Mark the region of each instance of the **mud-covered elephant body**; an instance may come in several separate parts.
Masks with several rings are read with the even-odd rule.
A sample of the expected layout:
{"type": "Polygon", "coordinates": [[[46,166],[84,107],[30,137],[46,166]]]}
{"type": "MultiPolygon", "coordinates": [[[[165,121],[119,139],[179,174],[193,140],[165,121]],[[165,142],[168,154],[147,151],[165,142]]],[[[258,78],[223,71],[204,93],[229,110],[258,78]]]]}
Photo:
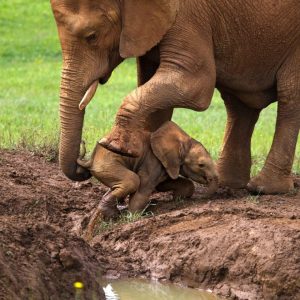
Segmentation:
{"type": "Polygon", "coordinates": [[[104,217],[110,218],[118,214],[117,206],[117,202],[123,200],[130,195],[129,204],[129,211],[133,212],[142,211],[147,205],[150,196],[155,190],[162,191],[173,191],[174,197],[191,197],[194,191],[194,185],[190,179],[200,183],[209,185],[207,191],[202,197],[209,197],[218,189],[218,178],[215,164],[204,146],[190,137],[179,127],[175,123],[168,121],[163,124],[160,128],[145,138],[142,154],[139,158],[134,158],[122,156],[106,149],[97,143],[90,159],[86,161],[79,159],[77,161],[79,165],[89,170],[93,176],[111,189],[103,198],[100,204],[100,209],[104,217]]]}
{"type": "Polygon", "coordinates": [[[280,1],[273,0],[259,1],[226,0],[221,2],[210,0],[85,0],[69,1],[65,0],[51,0],[52,6],[57,23],[63,51],[64,63],[61,93],[61,129],[60,164],[65,174],[73,180],[84,180],[88,174],[78,174],[76,160],[78,156],[84,112],[78,109],[78,104],[82,110],[91,99],[99,82],[104,83],[114,68],[126,57],[138,57],[139,87],[126,97],[117,114],[114,128],[106,138],[100,142],[103,146],[115,152],[138,157],[143,149],[142,138],[146,131],[155,129],[172,115],[172,108],[179,107],[202,111],[209,107],[215,86],[219,89],[224,100],[228,116],[223,148],[218,164],[221,183],[236,188],[248,186],[249,190],[267,193],[287,192],[293,188],[291,172],[300,123],[300,2],[296,0],[280,1]],[[262,171],[250,181],[251,153],[250,148],[252,132],[261,110],[274,101],[278,101],[278,111],[275,134],[272,146],[262,171]]]}

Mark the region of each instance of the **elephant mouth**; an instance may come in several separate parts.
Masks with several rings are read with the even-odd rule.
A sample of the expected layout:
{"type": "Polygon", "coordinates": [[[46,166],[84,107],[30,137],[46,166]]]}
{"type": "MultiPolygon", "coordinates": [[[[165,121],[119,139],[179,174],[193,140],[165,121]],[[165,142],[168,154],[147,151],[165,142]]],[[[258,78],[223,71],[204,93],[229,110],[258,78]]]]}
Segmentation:
{"type": "Polygon", "coordinates": [[[111,75],[111,73],[107,74],[107,75],[100,78],[99,81],[100,84],[103,85],[108,81],[111,75]]]}
{"type": "Polygon", "coordinates": [[[109,79],[111,75],[112,74],[109,74],[105,76],[100,78],[93,81],[85,93],[82,99],[79,104],[79,110],[82,110],[90,103],[94,96],[97,90],[99,83],[102,85],[106,83],[109,79]]]}

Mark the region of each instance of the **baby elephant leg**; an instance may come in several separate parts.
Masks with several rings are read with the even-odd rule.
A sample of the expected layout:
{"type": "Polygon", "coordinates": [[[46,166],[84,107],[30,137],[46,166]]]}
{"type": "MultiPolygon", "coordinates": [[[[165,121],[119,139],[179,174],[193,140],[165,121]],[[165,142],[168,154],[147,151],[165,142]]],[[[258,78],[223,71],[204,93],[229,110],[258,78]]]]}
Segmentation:
{"type": "Polygon", "coordinates": [[[127,196],[132,194],[138,190],[140,184],[140,180],[137,174],[125,168],[124,170],[117,172],[114,176],[110,176],[109,180],[103,180],[103,183],[111,188],[111,191],[104,195],[99,205],[99,207],[104,217],[108,219],[115,217],[119,212],[117,208],[118,200],[122,200],[127,196]]]}
{"type": "Polygon", "coordinates": [[[101,214],[102,214],[104,219],[111,219],[117,216],[119,212],[117,208],[118,201],[119,199],[118,197],[114,195],[114,190],[111,190],[103,196],[99,204],[98,209],[101,214]]]}
{"type": "Polygon", "coordinates": [[[84,239],[88,241],[92,239],[94,235],[94,231],[97,224],[101,223],[102,221],[109,220],[117,216],[119,212],[117,208],[117,198],[113,195],[111,190],[103,196],[100,203],[98,205],[94,210],[92,213],[90,220],[86,228],[86,231],[84,235],[84,239]]]}
{"type": "Polygon", "coordinates": [[[147,206],[149,202],[149,198],[155,189],[156,183],[160,181],[160,173],[152,176],[153,177],[149,176],[149,172],[145,172],[141,171],[140,173],[139,171],[140,184],[139,188],[136,192],[136,193],[131,196],[129,202],[129,206],[128,208],[130,212],[142,212],[147,206]]]}
{"type": "Polygon", "coordinates": [[[109,192],[104,195],[101,200],[99,204],[93,212],[89,223],[87,227],[85,235],[85,239],[90,240],[93,236],[94,230],[96,225],[102,220],[109,220],[115,217],[119,214],[119,210],[117,208],[118,200],[124,198],[128,195],[132,194],[138,189],[140,182],[139,177],[134,173],[127,169],[121,169],[113,175],[107,176],[98,176],[101,174],[95,174],[100,178],[102,182],[110,188],[109,192]]]}
{"type": "Polygon", "coordinates": [[[159,161],[153,156],[150,156],[144,161],[143,166],[138,172],[138,174],[140,181],[140,185],[136,193],[131,196],[129,203],[129,208],[128,206],[130,212],[142,212],[147,206],[149,202],[149,199],[151,195],[155,190],[158,184],[164,181],[168,177],[163,167],[159,161]]]}
{"type": "Polygon", "coordinates": [[[151,196],[152,191],[149,190],[148,192],[144,191],[143,192],[139,191],[138,191],[133,195],[132,196],[129,201],[129,206],[128,208],[130,212],[141,212],[146,208],[149,201],[149,197],[151,196]]]}
{"type": "Polygon", "coordinates": [[[160,192],[173,191],[173,197],[174,199],[179,198],[189,198],[193,195],[195,188],[193,183],[191,180],[184,178],[180,177],[174,180],[172,179],[168,179],[159,184],[156,188],[156,190],[160,192]]]}

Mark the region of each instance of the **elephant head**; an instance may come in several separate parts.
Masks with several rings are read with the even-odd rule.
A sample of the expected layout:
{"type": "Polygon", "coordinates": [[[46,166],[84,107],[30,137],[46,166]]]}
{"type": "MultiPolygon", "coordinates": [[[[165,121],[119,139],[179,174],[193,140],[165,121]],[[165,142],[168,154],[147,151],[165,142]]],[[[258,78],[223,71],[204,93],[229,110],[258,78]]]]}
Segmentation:
{"type": "Polygon", "coordinates": [[[156,131],[151,136],[151,147],[155,155],[160,161],[165,168],[169,176],[173,179],[177,179],[179,175],[189,178],[199,183],[208,184],[208,190],[204,196],[208,197],[215,193],[218,187],[218,176],[215,164],[208,152],[201,143],[192,138],[173,122],[170,121],[165,123],[156,131]]]}
{"type": "Polygon", "coordinates": [[[51,0],[52,9],[56,20],[63,56],[63,68],[61,77],[60,108],[61,133],[60,140],[60,165],[66,176],[73,180],[81,181],[87,179],[90,175],[87,170],[83,171],[78,166],[76,161],[79,155],[85,107],[93,97],[99,84],[104,84],[109,78],[111,73],[124,58],[141,56],[160,42],[163,36],[174,22],[177,10],[178,0],[55,0],[51,0]]]}

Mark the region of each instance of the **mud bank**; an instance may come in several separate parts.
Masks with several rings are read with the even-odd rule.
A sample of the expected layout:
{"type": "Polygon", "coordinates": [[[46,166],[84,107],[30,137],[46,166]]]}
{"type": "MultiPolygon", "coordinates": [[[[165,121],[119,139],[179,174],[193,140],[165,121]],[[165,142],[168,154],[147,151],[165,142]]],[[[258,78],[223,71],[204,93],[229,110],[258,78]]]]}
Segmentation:
{"type": "Polygon", "coordinates": [[[98,197],[98,189],[82,192],[78,192],[70,182],[66,181],[62,175],[58,174],[57,165],[46,162],[44,158],[38,157],[26,152],[6,152],[0,151],[0,299],[10,300],[25,299],[74,299],[75,294],[73,283],[81,280],[85,285],[83,299],[90,299],[95,296],[99,299],[104,299],[103,292],[98,283],[101,278],[101,265],[95,256],[94,252],[85,241],[71,232],[72,224],[72,216],[74,212],[92,209],[87,203],[89,198],[95,201],[98,197]]]}
{"type": "Polygon", "coordinates": [[[88,244],[79,237],[88,219],[89,214],[107,189],[94,182],[75,184],[65,179],[58,170],[57,164],[46,162],[45,158],[36,156],[27,152],[0,151],[0,299],[23,299],[29,295],[33,299],[68,299],[74,297],[73,281],[85,282],[85,298],[90,300],[93,295],[103,300],[103,294],[99,284],[103,275],[115,278],[122,276],[151,278],[170,281],[198,288],[209,288],[220,295],[235,299],[299,299],[300,289],[300,191],[288,196],[249,196],[245,190],[236,192],[221,190],[210,200],[198,200],[197,194],[201,193],[201,187],[197,187],[197,192],[191,200],[173,201],[169,194],[154,194],[153,201],[156,205],[150,207],[155,215],[129,224],[120,224],[101,232],[88,244]]]}

